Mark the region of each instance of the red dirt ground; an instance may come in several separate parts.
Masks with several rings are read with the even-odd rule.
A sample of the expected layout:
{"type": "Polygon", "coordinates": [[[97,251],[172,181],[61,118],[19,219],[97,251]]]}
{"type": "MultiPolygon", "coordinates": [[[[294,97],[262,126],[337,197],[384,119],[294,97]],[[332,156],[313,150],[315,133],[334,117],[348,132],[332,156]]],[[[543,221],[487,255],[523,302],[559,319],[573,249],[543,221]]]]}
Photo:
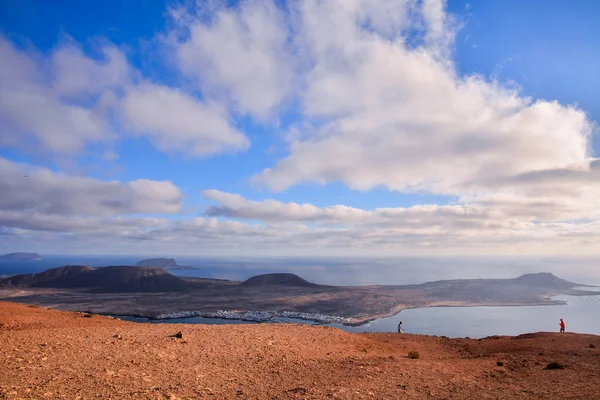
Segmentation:
{"type": "Polygon", "coordinates": [[[5,302],[0,304],[0,399],[41,398],[86,399],[90,398],[175,399],[199,398],[222,399],[502,399],[600,399],[600,337],[594,335],[542,333],[478,340],[389,333],[354,334],[327,327],[275,324],[243,325],[186,325],[130,323],[96,315],[87,318],[81,313],[55,311],[37,307],[5,302]],[[564,364],[565,369],[551,370],[544,369],[550,361],[564,364]],[[419,359],[411,359],[406,356],[411,350],[419,353],[419,359]],[[169,337],[179,331],[183,333],[183,339],[169,337]]]}

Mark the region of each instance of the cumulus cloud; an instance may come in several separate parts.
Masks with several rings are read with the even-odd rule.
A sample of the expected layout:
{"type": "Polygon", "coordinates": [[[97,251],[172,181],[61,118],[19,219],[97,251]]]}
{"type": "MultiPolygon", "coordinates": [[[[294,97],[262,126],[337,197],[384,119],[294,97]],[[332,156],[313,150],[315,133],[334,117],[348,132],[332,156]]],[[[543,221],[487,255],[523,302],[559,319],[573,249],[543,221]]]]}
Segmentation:
{"type": "Polygon", "coordinates": [[[341,181],[353,189],[365,191],[378,187],[407,192],[426,192],[459,196],[490,191],[490,181],[541,170],[562,168],[589,160],[592,124],[582,110],[553,101],[535,100],[479,76],[459,76],[449,56],[453,29],[441,0],[429,0],[416,7],[422,18],[408,18],[396,23],[401,27],[407,23],[423,34],[421,41],[410,41],[402,28],[394,39],[363,23],[369,9],[345,6],[335,7],[329,2],[306,1],[300,8],[304,48],[313,65],[306,73],[306,88],[300,95],[307,122],[313,121],[316,128],[291,143],[289,155],[255,177],[255,181],[277,191],[302,183],[327,183],[341,181]],[[441,42],[447,51],[440,51],[441,42]]]}
{"type": "Polygon", "coordinates": [[[588,161],[555,169],[537,170],[489,181],[489,191],[463,196],[463,201],[497,209],[502,209],[514,215],[519,215],[547,222],[556,221],[600,218],[600,160],[594,159],[588,161]]]}
{"type": "Polygon", "coordinates": [[[204,93],[224,98],[241,113],[247,113],[262,119],[270,116],[290,92],[292,85],[292,68],[288,50],[288,28],[283,14],[271,0],[243,2],[237,7],[220,9],[208,18],[185,18],[180,29],[188,33],[175,46],[178,67],[193,80],[204,93]]]}
{"type": "MultiPolygon", "coordinates": [[[[0,36],[0,147],[30,148],[34,147],[58,153],[71,153],[80,151],[88,144],[108,141],[114,138],[107,122],[101,111],[62,99],[60,89],[73,93],[84,88],[73,80],[69,81],[59,73],[58,83],[60,90],[55,89],[46,76],[46,72],[42,66],[45,61],[41,56],[16,49],[11,42],[0,36]]],[[[57,58],[63,58],[62,54],[73,52],[69,47],[56,53],[57,58]]],[[[96,62],[89,60],[82,69],[98,67],[96,62]]],[[[65,71],[62,65],[57,71],[65,71]]]]}
{"type": "MultiPolygon", "coordinates": [[[[99,48],[100,57],[96,60],[84,54],[75,42],[70,41],[56,48],[48,57],[16,48],[10,41],[0,36],[0,147],[9,147],[72,156],[78,155],[88,147],[99,143],[109,145],[124,136],[132,135],[136,136],[147,135],[158,149],[167,152],[184,153],[191,156],[204,156],[226,152],[243,151],[249,147],[249,139],[234,127],[228,109],[213,100],[199,100],[186,91],[148,82],[140,78],[141,73],[130,66],[123,52],[109,44],[99,48]]],[[[113,151],[105,150],[106,154],[115,155],[113,151]]]]}
{"type": "Polygon", "coordinates": [[[233,127],[229,121],[227,113],[222,107],[215,103],[204,104],[199,102],[191,96],[177,90],[162,86],[145,84],[129,89],[123,100],[122,109],[125,124],[129,129],[137,134],[147,134],[158,149],[170,152],[175,151],[197,156],[201,156],[228,151],[234,151],[245,150],[249,145],[249,139],[233,127]]]}
{"type": "MultiPolygon", "coordinates": [[[[32,221],[58,217],[65,218],[82,216],[86,217],[119,216],[128,214],[177,213],[181,208],[183,194],[171,181],[156,181],[140,179],[125,183],[116,181],[101,181],[93,178],[72,176],[42,168],[15,163],[0,157],[0,211],[4,218],[16,218],[29,219],[28,224],[32,221]]],[[[18,226],[13,223],[6,226],[18,226]]]]}
{"type": "Polygon", "coordinates": [[[83,53],[76,43],[69,43],[57,49],[51,56],[51,62],[54,75],[52,85],[58,94],[65,96],[86,96],[101,93],[106,90],[117,89],[131,81],[131,69],[124,54],[118,49],[109,45],[101,49],[103,59],[99,61],[91,59],[83,53]]]}

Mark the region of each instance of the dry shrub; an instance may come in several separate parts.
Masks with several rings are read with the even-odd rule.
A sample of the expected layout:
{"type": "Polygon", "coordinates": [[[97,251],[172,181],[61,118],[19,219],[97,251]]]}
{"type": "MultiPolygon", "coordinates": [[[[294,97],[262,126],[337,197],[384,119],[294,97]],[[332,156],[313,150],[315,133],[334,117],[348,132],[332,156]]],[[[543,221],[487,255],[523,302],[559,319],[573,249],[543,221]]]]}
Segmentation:
{"type": "Polygon", "coordinates": [[[408,358],[413,359],[419,359],[420,357],[420,355],[418,351],[410,351],[407,356],[408,358]]]}
{"type": "Polygon", "coordinates": [[[564,365],[561,364],[557,362],[552,362],[548,364],[547,363],[546,369],[564,369],[564,365]]]}

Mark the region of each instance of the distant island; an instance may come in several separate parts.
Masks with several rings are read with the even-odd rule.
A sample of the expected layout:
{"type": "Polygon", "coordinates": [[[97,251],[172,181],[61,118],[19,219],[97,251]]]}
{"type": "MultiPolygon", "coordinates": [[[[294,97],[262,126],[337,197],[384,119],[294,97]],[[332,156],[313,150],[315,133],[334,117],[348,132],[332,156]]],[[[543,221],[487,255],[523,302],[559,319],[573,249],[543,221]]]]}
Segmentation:
{"type": "MultiPolygon", "coordinates": [[[[375,319],[391,316],[404,309],[441,306],[506,306],[557,305],[566,303],[550,298],[556,295],[600,295],[600,291],[580,289],[583,285],[561,279],[550,273],[527,274],[511,279],[463,279],[439,281],[412,285],[334,286],[321,285],[307,281],[296,275],[288,273],[265,274],[252,277],[242,282],[204,278],[180,277],[155,266],[112,266],[97,268],[82,266],[64,266],[39,273],[15,275],[0,280],[0,299],[35,304],[58,309],[90,312],[99,314],[126,315],[162,319],[196,316],[259,321],[279,321],[291,318],[324,322],[335,322],[348,325],[359,325],[375,319]]],[[[169,260],[164,264],[168,267],[174,265],[169,260]]]]}
{"type": "Polygon", "coordinates": [[[38,261],[42,259],[40,255],[38,253],[16,252],[15,253],[11,253],[2,255],[0,255],[0,261],[38,261]]]}
{"type": "Polygon", "coordinates": [[[186,266],[178,265],[174,258],[153,258],[149,259],[145,259],[137,263],[136,266],[151,267],[155,267],[160,268],[166,270],[195,270],[198,269],[190,266],[186,266]]]}

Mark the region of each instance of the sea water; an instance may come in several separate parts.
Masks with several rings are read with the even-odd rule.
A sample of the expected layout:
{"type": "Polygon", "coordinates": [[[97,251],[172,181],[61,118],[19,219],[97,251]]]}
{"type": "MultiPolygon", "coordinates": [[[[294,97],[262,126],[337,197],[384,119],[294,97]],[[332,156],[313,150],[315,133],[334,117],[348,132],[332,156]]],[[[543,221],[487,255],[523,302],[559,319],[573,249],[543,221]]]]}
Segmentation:
{"type": "MultiPolygon", "coordinates": [[[[172,275],[237,280],[243,280],[258,274],[280,272],[288,272],[296,274],[314,283],[332,285],[370,285],[385,284],[392,285],[417,284],[432,280],[490,278],[513,278],[525,273],[550,272],[561,278],[584,284],[600,284],[600,259],[588,258],[481,257],[394,257],[352,258],[314,257],[294,258],[290,257],[240,258],[175,257],[178,264],[197,268],[193,270],[171,270],[172,275]]],[[[0,276],[37,272],[66,265],[84,265],[95,267],[114,265],[135,265],[138,261],[151,257],[139,256],[107,255],[42,255],[42,261],[12,261],[0,260],[0,276]]]]}
{"type": "Polygon", "coordinates": [[[378,319],[360,327],[348,327],[336,326],[348,331],[359,332],[396,332],[398,322],[402,320],[404,333],[409,333],[456,337],[464,337],[479,338],[496,335],[518,335],[523,333],[544,331],[549,332],[559,332],[559,321],[562,317],[567,325],[567,331],[600,335],[600,296],[556,296],[552,299],[566,301],[566,305],[491,307],[435,307],[415,309],[407,309],[392,317],[378,319]]]}

